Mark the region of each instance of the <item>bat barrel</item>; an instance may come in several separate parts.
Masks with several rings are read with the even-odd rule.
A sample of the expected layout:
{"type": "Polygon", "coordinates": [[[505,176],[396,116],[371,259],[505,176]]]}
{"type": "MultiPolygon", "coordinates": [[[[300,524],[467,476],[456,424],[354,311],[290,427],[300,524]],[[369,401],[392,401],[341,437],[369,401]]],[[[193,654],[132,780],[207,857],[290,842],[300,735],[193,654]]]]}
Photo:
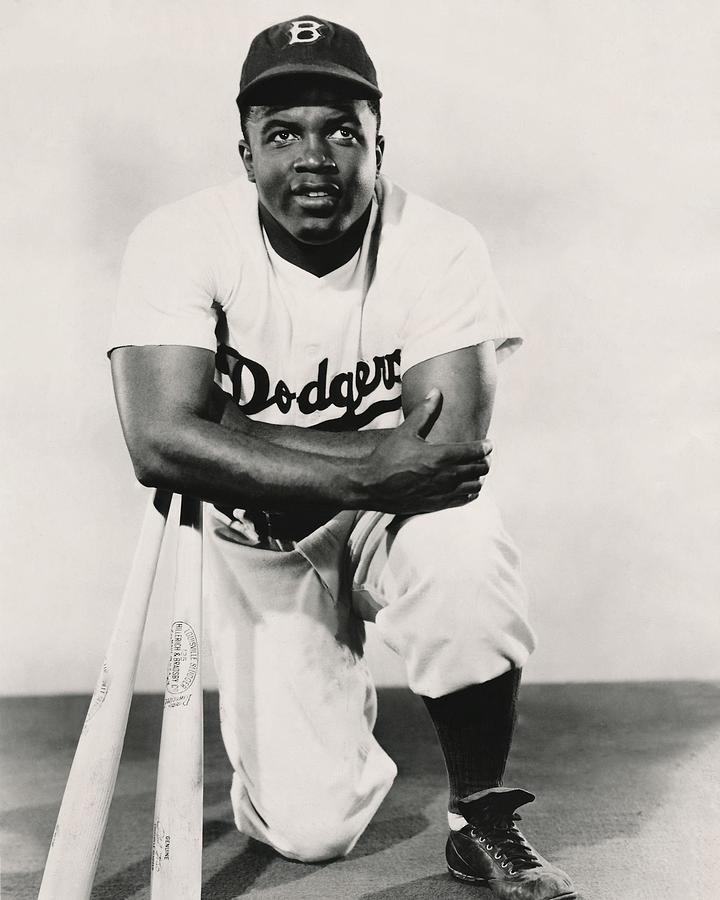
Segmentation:
{"type": "Polygon", "coordinates": [[[86,900],[90,896],[117,776],[150,598],[172,496],[169,492],[157,491],[148,503],[133,561],[112,635],[78,743],[64,793],[41,884],[38,900],[86,900]]]}

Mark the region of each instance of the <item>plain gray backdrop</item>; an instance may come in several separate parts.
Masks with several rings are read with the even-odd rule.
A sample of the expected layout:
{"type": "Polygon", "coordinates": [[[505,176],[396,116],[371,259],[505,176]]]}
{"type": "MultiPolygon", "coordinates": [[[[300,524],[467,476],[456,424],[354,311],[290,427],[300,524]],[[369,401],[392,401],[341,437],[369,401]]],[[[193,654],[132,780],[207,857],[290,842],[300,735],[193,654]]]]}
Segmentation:
{"type": "MultiPolygon", "coordinates": [[[[521,547],[541,644],[526,673],[534,681],[720,677],[719,555],[718,200],[719,189],[718,42],[720,7],[711,0],[605,0],[602,4],[572,0],[457,0],[440,5],[412,2],[315,2],[310,10],[295,2],[4,2],[1,7],[0,224],[2,228],[2,556],[3,560],[2,691],[8,694],[91,690],[108,639],[139,527],[145,491],[134,482],[114,408],[105,344],[125,240],[133,226],[155,206],[241,173],[234,94],[250,37],[270,23],[309,12],[343,22],[361,33],[378,66],[384,94],[385,170],[391,178],[471,220],[483,232],[509,303],[525,327],[526,345],[503,366],[494,426],[494,483],[508,525],[521,547]]],[[[165,559],[137,686],[163,689],[170,565],[165,559]]],[[[371,637],[369,652],[379,683],[402,683],[400,664],[371,637]]]]}

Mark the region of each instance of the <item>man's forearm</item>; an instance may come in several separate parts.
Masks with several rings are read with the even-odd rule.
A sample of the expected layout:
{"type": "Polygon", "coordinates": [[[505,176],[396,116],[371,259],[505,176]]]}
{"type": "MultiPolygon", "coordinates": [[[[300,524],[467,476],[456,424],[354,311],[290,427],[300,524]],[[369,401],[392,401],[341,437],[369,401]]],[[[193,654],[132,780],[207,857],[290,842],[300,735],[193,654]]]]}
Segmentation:
{"type": "Polygon", "coordinates": [[[288,449],[340,459],[359,459],[369,456],[391,429],[375,429],[364,431],[339,432],[323,431],[321,427],[315,428],[308,428],[286,425],[275,425],[250,419],[243,414],[231,396],[215,385],[213,399],[217,420],[225,427],[233,431],[250,435],[274,445],[288,449]]]}
{"type": "Polygon", "coordinates": [[[186,419],[166,429],[160,428],[146,438],[146,447],[138,476],[143,483],[197,496],[207,501],[235,507],[258,505],[277,510],[309,504],[333,507],[356,508],[362,503],[359,475],[347,459],[335,461],[325,456],[271,442],[243,427],[232,428],[189,414],[186,419]]]}
{"type": "Polygon", "coordinates": [[[246,432],[237,431],[193,413],[155,417],[152,426],[146,422],[139,436],[126,433],[139,480],[146,485],[188,494],[223,507],[244,508],[259,506],[268,511],[297,513],[303,509],[333,514],[340,509],[371,509],[398,514],[412,514],[461,505],[476,496],[488,468],[483,441],[440,446],[427,444],[423,438],[431,430],[439,405],[439,392],[419,406],[398,429],[391,429],[373,452],[361,459],[324,456],[271,443],[246,432]]]}

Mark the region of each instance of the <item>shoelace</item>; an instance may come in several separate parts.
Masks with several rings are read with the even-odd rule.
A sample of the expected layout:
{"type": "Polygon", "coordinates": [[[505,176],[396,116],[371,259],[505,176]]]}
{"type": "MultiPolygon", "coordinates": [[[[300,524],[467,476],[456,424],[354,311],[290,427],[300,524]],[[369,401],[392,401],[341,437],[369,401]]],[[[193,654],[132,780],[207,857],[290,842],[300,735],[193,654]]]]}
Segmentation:
{"type": "Polygon", "coordinates": [[[533,850],[517,827],[515,823],[521,819],[520,814],[514,813],[503,816],[495,816],[491,819],[478,820],[472,827],[471,834],[480,838],[488,851],[495,851],[495,859],[500,860],[502,856],[509,865],[509,872],[513,875],[513,870],[530,869],[542,866],[533,850]]]}

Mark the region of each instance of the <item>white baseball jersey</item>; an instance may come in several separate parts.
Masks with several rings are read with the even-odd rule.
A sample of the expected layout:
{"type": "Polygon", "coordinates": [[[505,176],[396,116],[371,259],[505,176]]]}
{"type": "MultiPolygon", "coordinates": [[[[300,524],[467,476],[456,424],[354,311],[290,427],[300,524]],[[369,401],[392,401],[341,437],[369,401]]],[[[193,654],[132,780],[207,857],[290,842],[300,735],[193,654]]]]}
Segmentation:
{"type": "Polygon", "coordinates": [[[270,423],[328,427],[339,430],[395,426],[401,421],[400,390],[402,374],[421,360],[493,339],[501,357],[520,344],[519,330],[503,303],[482,239],[471,224],[379,177],[373,201],[371,218],[360,251],[343,266],[319,278],[279,257],[268,243],[259,220],[255,187],[241,178],[197,193],[149,214],[131,236],[123,263],[118,303],[109,348],[127,345],[188,345],[216,352],[216,366],[223,383],[247,415],[270,423]]]}

